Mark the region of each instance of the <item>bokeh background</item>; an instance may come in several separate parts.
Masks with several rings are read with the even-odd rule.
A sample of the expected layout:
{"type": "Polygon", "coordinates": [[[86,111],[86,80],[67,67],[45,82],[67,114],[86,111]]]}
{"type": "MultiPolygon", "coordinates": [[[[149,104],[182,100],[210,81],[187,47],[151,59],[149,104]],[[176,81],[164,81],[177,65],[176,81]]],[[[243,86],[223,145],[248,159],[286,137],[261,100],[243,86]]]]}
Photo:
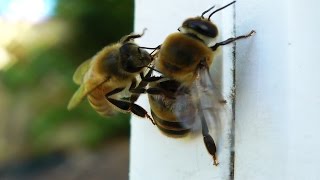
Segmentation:
{"type": "Polygon", "coordinates": [[[100,117],[97,113],[93,111],[86,101],[70,113],[66,108],[68,102],[77,87],[72,81],[72,75],[79,64],[92,56],[104,46],[120,39],[120,37],[133,31],[133,0],[105,0],[101,1],[83,0],[0,0],[0,179],[118,179],[128,179],[128,156],[129,115],[121,114],[108,119],[100,117]]]}

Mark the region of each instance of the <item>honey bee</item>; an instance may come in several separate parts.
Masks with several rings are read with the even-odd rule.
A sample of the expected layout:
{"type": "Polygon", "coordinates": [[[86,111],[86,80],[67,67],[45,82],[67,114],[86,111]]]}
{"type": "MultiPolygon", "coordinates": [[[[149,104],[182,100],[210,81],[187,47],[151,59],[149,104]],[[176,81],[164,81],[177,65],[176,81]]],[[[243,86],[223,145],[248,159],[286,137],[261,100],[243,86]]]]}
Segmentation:
{"type": "Polygon", "coordinates": [[[221,46],[229,44],[237,40],[247,38],[253,35],[256,31],[252,31],[248,34],[228,39],[211,46],[210,45],[218,37],[218,28],[210,19],[213,14],[235,3],[234,1],[214,11],[206,18],[203,16],[215,7],[214,6],[202,13],[201,16],[189,18],[184,21],[178,32],[170,34],[158,48],[156,52],[154,63],[157,70],[161,72],[165,78],[158,81],[150,83],[147,91],[152,115],[158,128],[163,132],[169,136],[184,135],[192,129],[197,119],[201,121],[201,127],[205,145],[208,151],[213,157],[214,165],[218,165],[217,155],[217,150],[215,142],[210,134],[207,122],[212,122],[216,124],[218,129],[221,119],[220,114],[226,101],[225,101],[212,80],[209,72],[209,68],[213,61],[216,54],[216,50],[221,46]]]}
{"type": "Polygon", "coordinates": [[[102,116],[111,116],[118,112],[130,112],[141,117],[147,117],[154,123],[152,118],[148,114],[142,107],[134,103],[138,99],[139,95],[138,89],[147,85],[146,80],[151,77],[152,71],[145,73],[148,66],[152,60],[151,55],[146,51],[133,42],[135,38],[139,38],[144,34],[144,30],[142,34],[132,34],[122,37],[119,42],[106,46],[94,56],[90,59],[82,63],[76,70],[73,76],[73,81],[80,86],[70,100],[67,108],[70,110],[76,107],[84,98],[86,95],[90,104],[95,111],[102,116]]]}

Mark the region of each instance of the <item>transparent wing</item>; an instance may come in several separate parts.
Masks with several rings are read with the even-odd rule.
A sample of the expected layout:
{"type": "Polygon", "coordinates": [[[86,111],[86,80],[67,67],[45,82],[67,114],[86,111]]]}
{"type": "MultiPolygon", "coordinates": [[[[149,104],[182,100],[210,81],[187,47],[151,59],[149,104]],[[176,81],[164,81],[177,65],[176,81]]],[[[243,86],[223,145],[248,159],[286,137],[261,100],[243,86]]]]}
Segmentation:
{"type": "Polygon", "coordinates": [[[197,114],[197,108],[196,104],[194,100],[194,96],[193,91],[190,91],[191,89],[182,86],[178,88],[178,89],[175,96],[175,103],[174,112],[177,118],[177,121],[181,122],[181,125],[187,129],[192,129],[192,131],[194,131],[199,130],[198,126],[195,125],[198,119],[197,114]]]}
{"type": "Polygon", "coordinates": [[[106,83],[110,78],[92,70],[92,65],[90,64],[91,60],[88,60],[79,66],[74,75],[73,78],[76,83],[80,85],[80,86],[77,90],[73,95],[68,104],[67,109],[69,110],[73,109],[78,105],[79,105],[86,95],[104,83],[106,83]]]}
{"type": "Polygon", "coordinates": [[[95,89],[99,86],[105,83],[110,80],[111,77],[105,72],[101,73],[100,71],[97,71],[97,64],[100,60],[104,58],[107,53],[110,52],[110,46],[106,46],[95,55],[91,58],[85,61],[81,64],[79,66],[76,70],[73,76],[73,81],[80,86],[76,92],[75,92],[70,100],[67,108],[70,110],[74,108],[83,100],[86,95],[95,89]]]}
{"type": "Polygon", "coordinates": [[[79,65],[75,72],[73,76],[73,81],[77,84],[79,85],[82,84],[82,83],[84,79],[85,74],[87,73],[90,67],[91,59],[89,59],[83,62],[83,63],[79,65]]]}
{"type": "Polygon", "coordinates": [[[76,106],[80,104],[83,99],[86,95],[87,93],[85,92],[84,85],[82,84],[73,95],[68,104],[67,109],[70,110],[74,109],[76,106]]]}
{"type": "Polygon", "coordinates": [[[198,69],[197,77],[192,88],[193,93],[197,96],[195,100],[197,101],[198,113],[200,117],[202,116],[208,125],[210,133],[213,137],[218,148],[219,149],[222,145],[222,138],[223,120],[227,117],[225,105],[226,103],[219,89],[216,85],[212,79],[212,77],[209,72],[209,68],[203,67],[198,69]]]}
{"type": "Polygon", "coordinates": [[[184,87],[182,86],[177,89],[176,96],[176,101],[175,114],[180,122],[187,128],[192,128],[192,131],[198,131],[205,128],[203,123],[207,123],[205,124],[208,125],[207,129],[214,139],[218,149],[222,146],[222,139],[223,119],[226,118],[225,101],[218,88],[213,81],[207,68],[199,68],[196,75],[196,78],[190,87],[184,87]],[[191,122],[196,122],[193,126],[191,122]],[[203,119],[206,122],[202,122],[203,119]]]}
{"type": "Polygon", "coordinates": [[[77,90],[73,95],[68,104],[67,109],[70,110],[74,109],[75,107],[81,103],[85,96],[95,89],[100,85],[101,85],[107,81],[109,80],[92,81],[89,80],[88,82],[81,84],[79,88],[77,90]]]}

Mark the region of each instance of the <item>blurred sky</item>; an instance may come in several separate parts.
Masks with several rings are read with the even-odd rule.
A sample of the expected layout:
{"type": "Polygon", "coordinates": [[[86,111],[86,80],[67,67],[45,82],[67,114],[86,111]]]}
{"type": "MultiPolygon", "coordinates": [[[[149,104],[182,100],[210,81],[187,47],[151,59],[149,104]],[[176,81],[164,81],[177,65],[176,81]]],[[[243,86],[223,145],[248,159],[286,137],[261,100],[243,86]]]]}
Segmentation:
{"type": "Polygon", "coordinates": [[[12,57],[11,56],[4,47],[7,45],[7,42],[10,42],[23,31],[26,27],[19,27],[20,23],[28,23],[26,24],[29,28],[33,24],[39,23],[47,19],[54,14],[54,9],[56,5],[56,0],[0,0],[0,26],[2,29],[0,37],[0,70],[12,61],[12,57]]]}
{"type": "Polygon", "coordinates": [[[35,23],[44,20],[50,16],[53,15],[55,6],[56,4],[56,0],[1,0],[0,3],[0,16],[6,20],[15,21],[27,21],[35,23]]]}

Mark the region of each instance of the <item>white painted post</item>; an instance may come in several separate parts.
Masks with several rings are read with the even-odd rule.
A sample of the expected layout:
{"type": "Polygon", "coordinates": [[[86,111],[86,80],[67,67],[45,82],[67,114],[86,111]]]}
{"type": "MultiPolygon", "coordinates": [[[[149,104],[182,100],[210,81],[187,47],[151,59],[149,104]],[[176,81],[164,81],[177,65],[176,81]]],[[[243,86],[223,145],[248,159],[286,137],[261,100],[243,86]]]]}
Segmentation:
{"type": "MultiPolygon", "coordinates": [[[[320,158],[318,154],[320,150],[320,120],[319,116],[320,102],[320,49],[318,44],[320,28],[320,1],[316,0],[299,1],[257,0],[241,0],[236,3],[236,34],[241,35],[253,29],[258,33],[251,39],[237,42],[236,49],[236,82],[235,153],[234,179],[241,180],[261,180],[266,179],[279,180],[286,179],[290,180],[301,179],[315,180],[320,179],[320,158]]],[[[230,144],[225,146],[220,157],[220,166],[216,167],[212,166],[212,161],[208,156],[200,135],[195,138],[172,139],[163,136],[150,122],[137,118],[132,118],[130,176],[130,180],[195,179],[229,179],[230,155],[230,144]]],[[[140,42],[144,46],[153,47],[161,43],[168,34],[175,31],[186,17],[197,15],[213,3],[219,5],[226,4],[227,2],[205,0],[200,3],[196,0],[185,1],[181,0],[175,1],[136,0],[135,32],[139,32],[147,26],[148,30],[140,42]]],[[[222,72],[225,96],[229,96],[232,85],[232,68],[231,47],[223,47],[222,60],[222,72]]],[[[233,15],[231,7],[217,15],[213,20],[218,20],[222,39],[232,36],[233,15]]],[[[147,108],[148,100],[144,96],[139,102],[147,108]]],[[[231,129],[227,126],[225,132],[231,129]]]]}
{"type": "Polygon", "coordinates": [[[245,41],[237,42],[236,57],[236,104],[235,111],[236,109],[235,160],[235,179],[245,180],[250,179],[285,179],[286,172],[287,158],[286,148],[288,145],[287,130],[288,118],[288,71],[288,22],[287,1],[267,0],[256,1],[252,0],[244,0],[238,2],[236,8],[236,31],[238,35],[250,29],[255,29],[257,33],[252,41],[245,41]]]}
{"type": "Polygon", "coordinates": [[[314,0],[303,1],[251,0],[242,0],[237,3],[236,10],[236,33],[240,34],[250,29],[255,29],[257,33],[253,41],[242,41],[237,43],[236,83],[237,87],[236,110],[235,179],[240,180],[252,179],[257,180],[281,180],[285,179],[292,180],[299,180],[304,179],[313,180],[320,179],[319,153],[320,149],[319,113],[320,107],[320,85],[319,81],[320,73],[319,35],[320,29],[320,1],[314,0]]]}
{"type": "MultiPolygon", "coordinates": [[[[201,134],[191,135],[184,138],[170,138],[164,135],[154,126],[147,120],[135,117],[132,118],[131,125],[131,137],[130,180],[165,180],[169,179],[182,180],[190,180],[229,179],[231,171],[231,144],[230,137],[232,116],[231,105],[232,101],[231,97],[233,81],[232,52],[232,45],[222,47],[222,53],[214,65],[217,70],[216,75],[222,77],[224,95],[229,104],[227,112],[231,116],[227,119],[224,119],[223,138],[224,145],[220,147],[218,157],[220,163],[218,167],[214,166],[212,158],[208,153],[205,147],[201,134]]],[[[214,5],[220,7],[229,3],[221,0],[202,0],[201,2],[197,0],[176,0],[178,1],[166,0],[159,1],[153,0],[135,0],[135,32],[141,32],[144,27],[148,29],[143,37],[137,42],[142,46],[155,47],[163,42],[163,41],[170,33],[177,32],[177,29],[186,18],[190,17],[199,16],[205,10],[214,5]]],[[[220,40],[229,38],[233,36],[233,18],[234,6],[232,6],[214,15],[212,19],[218,26],[220,30],[220,40]]],[[[137,103],[148,109],[149,109],[148,101],[146,96],[142,96],[137,103]]],[[[252,29],[247,29],[246,33],[252,29]]]]}
{"type": "Polygon", "coordinates": [[[295,1],[289,4],[289,29],[288,27],[289,40],[288,44],[289,48],[289,73],[290,79],[289,92],[289,108],[290,112],[288,122],[288,132],[289,136],[288,143],[288,179],[293,180],[305,179],[312,180],[320,180],[320,158],[319,154],[320,150],[320,90],[320,48],[319,44],[320,40],[320,13],[319,9],[320,5],[320,1],[316,0],[308,0],[306,1],[295,1]]]}

